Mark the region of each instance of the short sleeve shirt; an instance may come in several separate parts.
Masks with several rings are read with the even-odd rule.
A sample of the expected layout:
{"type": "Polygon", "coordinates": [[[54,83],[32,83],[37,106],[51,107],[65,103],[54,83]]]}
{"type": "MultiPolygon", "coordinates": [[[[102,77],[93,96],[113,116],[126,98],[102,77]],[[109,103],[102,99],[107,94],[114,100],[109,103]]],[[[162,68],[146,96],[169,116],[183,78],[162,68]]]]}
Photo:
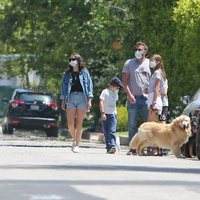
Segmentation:
{"type": "Polygon", "coordinates": [[[118,93],[111,90],[107,88],[108,89],[104,89],[101,93],[100,98],[101,99],[104,101],[104,112],[107,114],[116,114],[117,112],[116,103],[118,99],[118,93]]]}
{"type": "Polygon", "coordinates": [[[164,80],[159,70],[156,70],[151,77],[149,85],[148,90],[149,93],[153,92],[155,89],[155,80],[158,79],[160,80],[160,93],[163,89],[164,85],[164,80]]]}
{"type": "Polygon", "coordinates": [[[150,79],[151,74],[149,66],[149,59],[145,58],[143,62],[142,63],[138,60],[135,58],[131,59],[130,59],[125,62],[122,72],[130,74],[129,75],[129,80],[128,85],[133,95],[139,95],[137,96],[143,95],[146,88],[148,87],[150,79]]]}

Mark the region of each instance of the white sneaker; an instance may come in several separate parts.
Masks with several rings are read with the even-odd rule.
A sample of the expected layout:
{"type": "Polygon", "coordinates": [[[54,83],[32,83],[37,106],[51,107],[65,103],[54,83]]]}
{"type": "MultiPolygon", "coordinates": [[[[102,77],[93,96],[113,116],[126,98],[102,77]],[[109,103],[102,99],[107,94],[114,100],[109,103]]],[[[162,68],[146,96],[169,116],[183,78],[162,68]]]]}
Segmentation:
{"type": "Polygon", "coordinates": [[[71,150],[73,151],[76,144],[76,142],[74,140],[72,143],[71,150]]]}
{"type": "Polygon", "coordinates": [[[75,153],[79,153],[80,149],[78,146],[75,146],[73,149],[74,154],[75,153]]]}

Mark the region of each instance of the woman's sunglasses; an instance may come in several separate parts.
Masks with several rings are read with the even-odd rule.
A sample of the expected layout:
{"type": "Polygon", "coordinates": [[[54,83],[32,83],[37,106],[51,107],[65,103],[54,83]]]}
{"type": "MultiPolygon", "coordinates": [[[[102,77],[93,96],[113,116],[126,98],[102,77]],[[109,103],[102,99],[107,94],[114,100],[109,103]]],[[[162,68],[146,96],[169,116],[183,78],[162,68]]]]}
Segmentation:
{"type": "Polygon", "coordinates": [[[77,59],[75,58],[70,58],[69,61],[75,61],[77,59]]]}
{"type": "Polygon", "coordinates": [[[136,47],[135,51],[143,51],[143,49],[137,49],[136,47]]]}

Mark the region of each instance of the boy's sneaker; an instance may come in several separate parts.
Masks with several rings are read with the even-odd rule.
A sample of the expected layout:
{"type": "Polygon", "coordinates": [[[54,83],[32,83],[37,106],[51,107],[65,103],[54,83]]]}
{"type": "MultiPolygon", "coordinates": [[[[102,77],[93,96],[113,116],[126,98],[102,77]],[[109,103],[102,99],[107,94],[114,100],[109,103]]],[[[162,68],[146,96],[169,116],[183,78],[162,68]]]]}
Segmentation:
{"type": "Polygon", "coordinates": [[[79,153],[80,151],[79,147],[77,146],[76,145],[73,149],[74,154],[75,153],[79,153]]]}
{"type": "Polygon", "coordinates": [[[108,153],[111,154],[115,154],[116,150],[116,147],[112,146],[114,147],[111,147],[111,149],[109,149],[108,153]]]}

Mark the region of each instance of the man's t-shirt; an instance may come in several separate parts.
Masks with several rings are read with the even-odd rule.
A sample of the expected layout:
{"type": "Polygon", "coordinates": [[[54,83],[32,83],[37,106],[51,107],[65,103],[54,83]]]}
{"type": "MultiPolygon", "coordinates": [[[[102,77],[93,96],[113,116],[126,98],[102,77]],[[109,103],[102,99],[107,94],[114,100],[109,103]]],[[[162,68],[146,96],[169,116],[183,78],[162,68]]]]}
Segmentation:
{"type": "Polygon", "coordinates": [[[151,74],[149,66],[149,59],[145,58],[145,60],[141,63],[138,59],[134,58],[132,59],[130,59],[125,62],[122,72],[130,74],[129,75],[129,80],[128,84],[131,92],[132,92],[133,95],[140,95],[138,96],[144,95],[145,92],[144,92],[146,88],[148,88],[150,78],[151,74]]]}

